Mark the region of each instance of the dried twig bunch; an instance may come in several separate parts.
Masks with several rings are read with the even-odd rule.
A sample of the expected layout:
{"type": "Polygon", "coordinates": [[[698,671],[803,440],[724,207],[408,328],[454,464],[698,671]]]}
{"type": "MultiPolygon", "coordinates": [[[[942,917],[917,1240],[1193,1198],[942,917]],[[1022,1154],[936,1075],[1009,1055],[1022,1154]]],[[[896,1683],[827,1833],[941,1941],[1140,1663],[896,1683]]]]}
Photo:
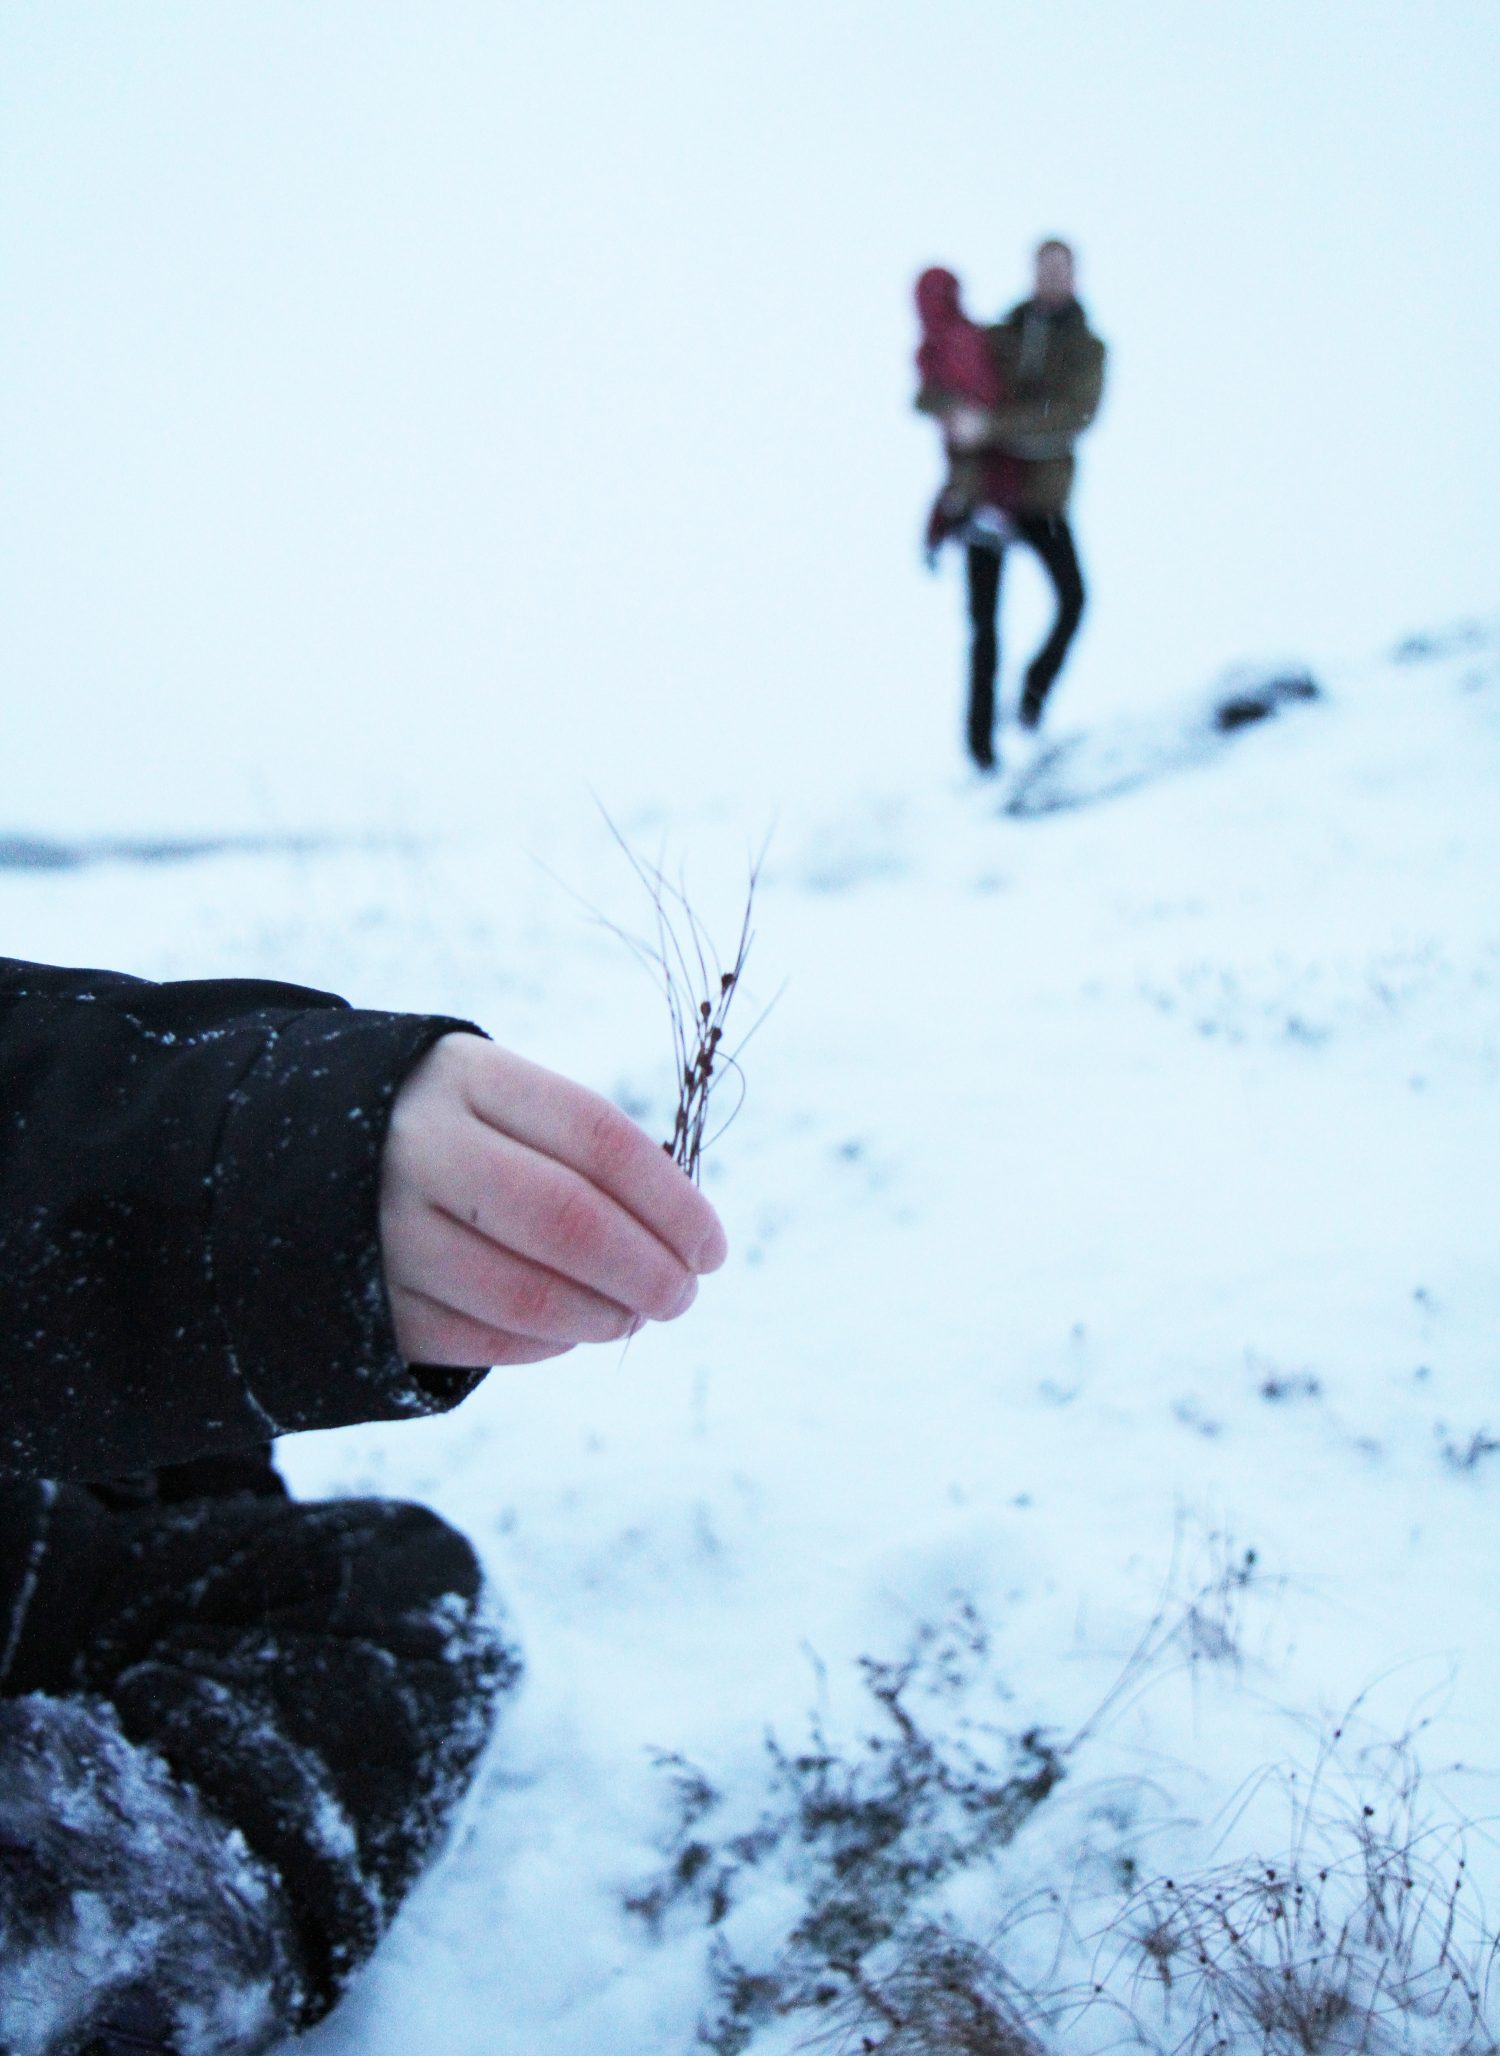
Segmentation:
{"type": "MultiPolygon", "coordinates": [[[[696,1183],[704,1144],[710,1093],[720,1059],[725,1020],[742,971],[750,934],[744,929],[733,967],[718,973],[718,993],[698,999],[695,1013],[686,1015],[679,992],[669,985],[668,996],[679,1069],[679,1099],[671,1138],[662,1146],[696,1183]]],[[[734,1066],[734,1058],[724,1058],[726,1066],[734,1066]]]]}
{"type": "Polygon", "coordinates": [[[730,1008],[739,989],[752,943],[753,903],[764,852],[750,866],[743,917],[734,951],[726,965],[680,884],[674,884],[660,867],[640,857],[606,813],[607,826],[651,900],[654,916],[654,940],[648,943],[608,922],[650,972],[664,994],[670,1015],[677,1076],[677,1105],[672,1134],[662,1147],[698,1183],[703,1150],[731,1123],[744,1099],[744,1083],[737,1056],[765,1016],[760,1016],[732,1053],[723,1047],[730,1008]],[[726,1117],[709,1132],[710,1102],[722,1077],[733,1075],[738,1094],[726,1117]]]}

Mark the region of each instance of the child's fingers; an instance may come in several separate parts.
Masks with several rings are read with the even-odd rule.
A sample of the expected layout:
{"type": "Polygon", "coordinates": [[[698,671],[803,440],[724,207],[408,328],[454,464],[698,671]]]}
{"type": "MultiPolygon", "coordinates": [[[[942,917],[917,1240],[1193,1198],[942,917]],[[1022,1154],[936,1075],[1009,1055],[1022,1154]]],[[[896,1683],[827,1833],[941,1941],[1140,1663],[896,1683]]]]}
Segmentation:
{"type": "Polygon", "coordinates": [[[427,1205],[418,1208],[402,1239],[391,1283],[407,1287],[486,1328],[558,1347],[619,1340],[637,1325],[636,1317],[621,1305],[496,1243],[489,1235],[427,1205]]]}
{"type": "Polygon", "coordinates": [[[457,1163],[450,1148],[426,1196],[446,1212],[463,1219],[490,1242],[633,1312],[655,1320],[667,1320],[686,1310],[697,1293],[696,1277],[679,1256],[629,1211],[577,1171],[469,1116],[462,1136],[462,1161],[457,1163]]]}
{"type": "Polygon", "coordinates": [[[726,1241],[714,1210],[650,1138],[603,1098],[468,1034],[453,1034],[436,1043],[402,1086],[391,1114],[381,1171],[381,1234],[399,1346],[410,1359],[464,1363],[533,1361],[584,1340],[614,1340],[631,1331],[637,1317],[667,1320],[685,1311],[697,1294],[697,1274],[723,1262],[726,1241]]]}
{"type": "Polygon", "coordinates": [[[690,1269],[701,1274],[719,1268],[728,1252],[723,1229],[712,1206],[658,1144],[610,1102],[576,1083],[494,1046],[472,1040],[465,1056],[464,1084],[470,1106],[482,1121],[566,1166],[606,1193],[666,1243],[690,1269]]]}
{"type": "Polygon", "coordinates": [[[573,1345],[535,1340],[484,1324],[413,1289],[391,1286],[390,1295],[397,1345],[407,1362],[478,1368],[536,1363],[567,1353],[573,1345]]]}

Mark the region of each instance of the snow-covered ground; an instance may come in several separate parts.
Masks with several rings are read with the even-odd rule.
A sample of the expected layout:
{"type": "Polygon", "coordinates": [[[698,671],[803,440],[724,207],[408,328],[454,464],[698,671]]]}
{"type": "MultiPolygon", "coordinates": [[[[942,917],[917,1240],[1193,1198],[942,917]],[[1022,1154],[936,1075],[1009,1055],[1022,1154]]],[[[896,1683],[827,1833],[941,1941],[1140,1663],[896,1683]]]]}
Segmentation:
{"type": "MultiPolygon", "coordinates": [[[[724,1795],[712,1819],[751,1824],[769,1801],[765,1731],[804,1747],[812,1714],[852,1751],[873,1723],[857,1660],[895,1658],[967,1602],[989,1638],[961,1710],[1064,1745],[1128,1676],[1011,1849],[941,1902],[983,1934],[1027,1891],[1076,1883],[1085,1846],[1189,1870],[1289,1832],[1275,1800],[1224,1812],[1266,1765],[1313,1758],[1322,1728],[1364,1695],[1351,1735],[1418,1738],[1431,1797],[1476,1822],[1494,1813],[1500,1443],[1500,910],[1500,640],[1492,623],[1323,675],[1323,694],[1184,762],[1177,714],[1080,741],[1079,756],[1162,768],[1125,793],[1034,818],[1004,811],[1017,777],[848,792],[782,814],[761,876],[742,1024],[786,987],[744,1055],[747,1101],[705,1166],[734,1254],[687,1320],[615,1350],[497,1375],[446,1420],[300,1439],[282,1450],[298,1489],[422,1497],[476,1537],[530,1664],[458,1843],[317,2047],[327,2055],[514,2050],[549,2056],[689,2050],[709,1990],[703,1909],[676,1909],[655,1932],[622,1904],[664,1871],[672,1792],[652,1752],[680,1752],[724,1795]],[[1156,1652],[1131,1669],[1130,1651],[1156,1618],[1156,1652]]],[[[448,1009],[605,1090],[664,1133],[672,1082],[664,1011],[625,947],[577,904],[643,928],[649,909],[584,795],[571,810],[488,835],[0,872],[0,919],[12,953],[169,976],[239,970],[332,985],[360,1003],[448,1009]]],[[[763,822],[690,804],[619,819],[638,849],[682,866],[696,908],[728,944],[763,822]]],[[[723,1933],[743,1961],[768,1960],[799,1914],[797,1870],[772,1857],[742,1876],[723,1933]]],[[[1495,1849],[1480,1829],[1469,1852],[1476,1887],[1500,1888],[1495,1849]]],[[[756,2048],[792,2048],[807,2021],[769,2028],[756,2048]]]]}

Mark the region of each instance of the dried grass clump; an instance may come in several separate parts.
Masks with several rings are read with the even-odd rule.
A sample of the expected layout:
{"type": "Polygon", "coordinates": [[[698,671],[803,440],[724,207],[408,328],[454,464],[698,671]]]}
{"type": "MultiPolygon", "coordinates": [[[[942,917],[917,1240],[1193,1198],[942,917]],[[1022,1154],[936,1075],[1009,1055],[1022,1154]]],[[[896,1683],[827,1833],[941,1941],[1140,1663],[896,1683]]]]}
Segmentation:
{"type": "Polygon", "coordinates": [[[1163,1876],[1139,1861],[1144,1779],[1094,1795],[1072,1878],[1005,1856],[1093,1740],[1155,1681],[1205,1664],[1239,1670],[1246,1600],[1268,1582],[1257,1553],[1214,1530],[1206,1581],[1172,1587],[1097,1711],[1066,1739],[998,1730],[976,1712],[975,1688],[994,1684],[989,1632],[968,1600],[938,1626],[924,1626],[904,1659],[859,1663],[875,1725],[833,1740],[815,1717],[805,1746],[793,1752],[767,1737],[770,1778],[750,1816],[677,1756],[658,1759],[675,1789],[677,1819],[659,1875],[625,1903],[657,1934],[706,1928],[712,1996],[697,2042],[714,2056],[743,2056],[768,2040],[827,2056],[1097,2056],[1128,2050],[1159,2056],[1500,2056],[1500,1936],[1470,1877],[1464,1839],[1481,1829],[1425,1792],[1412,1736],[1393,1743],[1359,1728],[1357,1704],[1306,1763],[1259,1772],[1220,1829],[1251,1854],[1163,1876]],[[770,1936],[735,1918],[751,1898],[786,1889],[770,1936]],[[1244,1815],[1270,1800],[1269,1840],[1251,1841],[1244,1815]]]}
{"type": "Polygon", "coordinates": [[[1124,2009],[1137,2025],[1159,2005],[1162,2029],[1135,2044],[1186,2056],[1245,2051],[1278,2056],[1378,2056],[1378,2052],[1421,2049],[1447,2056],[1495,2056],[1494,1976],[1500,1940],[1472,1897],[1459,1829],[1430,1821],[1420,1802],[1420,1773],[1409,1743],[1390,1745],[1377,1763],[1366,1753],[1344,1793],[1329,1797],[1343,1732],[1337,1731],[1303,1793],[1294,1770],[1281,1773],[1291,1808],[1290,1846],[1274,1860],[1250,1857],[1187,1877],[1160,1878],[1137,1889],[1105,1934],[1112,1961],[1102,1968],[1094,1993],[1113,1993],[1124,1974],[1124,2009]]]}
{"type": "Polygon", "coordinates": [[[1045,2056],[1045,2046],[1031,2029],[1027,1996],[1012,1988],[988,1950],[935,1924],[916,1929],[889,1970],[877,1973],[851,1965],[847,1993],[829,2004],[829,2027],[800,2046],[807,2051],[824,2050],[835,2056],[1045,2056]]]}

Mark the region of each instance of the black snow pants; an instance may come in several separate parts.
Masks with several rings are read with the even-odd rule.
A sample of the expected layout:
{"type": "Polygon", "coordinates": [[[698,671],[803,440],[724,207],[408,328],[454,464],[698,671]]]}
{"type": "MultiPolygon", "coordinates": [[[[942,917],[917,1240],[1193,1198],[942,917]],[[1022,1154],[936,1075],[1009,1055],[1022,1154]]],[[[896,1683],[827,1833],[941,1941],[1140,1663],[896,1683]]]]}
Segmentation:
{"type": "Polygon", "coordinates": [[[252,2052],[323,2016],[376,1943],[444,1831],[519,1663],[486,1612],[478,1563],[466,1541],[425,1508],[374,1499],[294,1504],[268,1462],[214,1459],[157,1474],[137,1487],[0,1484],[5,1495],[36,1495],[24,1601],[0,1651],[0,2048],[29,2056],[135,2044],[89,2041],[119,1995],[144,1995],[166,2043],[252,2052]]]}
{"type": "MultiPolygon", "coordinates": [[[[1052,585],[1057,609],[1050,633],[1027,670],[1018,713],[1023,726],[1035,728],[1040,722],[1045,702],[1062,667],[1084,611],[1085,589],[1071,528],[1065,516],[1013,516],[1016,536],[1037,554],[1052,585]]],[[[974,543],[967,548],[967,590],[971,634],[968,738],[971,754],[982,767],[992,762],[996,679],[999,661],[998,620],[1004,549],[974,543]]]]}

